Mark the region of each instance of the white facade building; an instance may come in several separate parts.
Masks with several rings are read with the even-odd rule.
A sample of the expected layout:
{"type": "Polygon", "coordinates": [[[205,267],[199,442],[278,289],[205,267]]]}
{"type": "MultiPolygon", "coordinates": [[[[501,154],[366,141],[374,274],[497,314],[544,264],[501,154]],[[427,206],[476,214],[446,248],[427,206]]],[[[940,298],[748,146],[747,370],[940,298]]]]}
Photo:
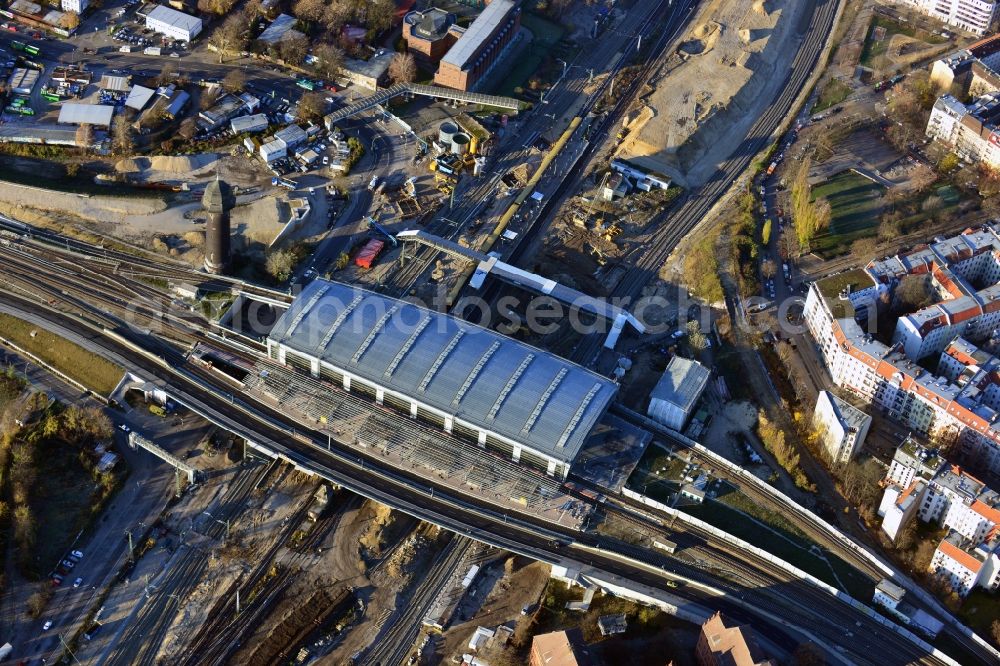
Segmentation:
{"type": "Polygon", "coordinates": [[[994,321],[1000,311],[1000,288],[993,280],[1000,278],[1000,238],[993,227],[985,227],[925,246],[911,253],[870,262],[866,268],[820,280],[809,287],[803,316],[835,383],[916,432],[953,447],[956,458],[974,462],[993,472],[1000,472],[1000,362],[957,335],[986,338],[1000,323],[994,321]],[[899,320],[892,346],[881,343],[865,330],[867,307],[876,293],[890,293],[903,275],[932,273],[934,286],[950,298],[899,320]],[[944,349],[937,374],[922,368],[907,350],[925,354],[944,349]],[[972,283],[993,285],[977,292],[967,286],[972,283]],[[921,322],[910,329],[907,322],[921,322]]]}
{"type": "Polygon", "coordinates": [[[923,13],[947,24],[980,36],[989,30],[997,11],[997,7],[1000,3],[989,0],[897,0],[898,4],[914,8],[923,13]]]}
{"type": "Polygon", "coordinates": [[[261,145],[259,151],[261,159],[267,164],[273,161],[287,156],[287,149],[284,143],[273,138],[261,145]]]}
{"type": "Polygon", "coordinates": [[[190,42],[202,31],[203,24],[200,18],[183,13],[166,6],[158,5],[146,15],[146,27],[156,32],[174,39],[190,42]]]}
{"type": "Polygon", "coordinates": [[[926,489],[926,482],[918,478],[905,488],[894,483],[887,486],[878,510],[878,515],[883,518],[881,527],[891,541],[895,542],[903,531],[917,514],[921,499],[926,489]]]}
{"type": "Polygon", "coordinates": [[[62,11],[67,12],[74,12],[79,15],[85,11],[89,5],[89,0],[61,0],[60,6],[62,11]]]}
{"type": "Polygon", "coordinates": [[[925,133],[928,138],[939,141],[947,146],[959,156],[973,162],[982,163],[995,168],[1000,167],[1000,129],[996,128],[1000,112],[1000,94],[991,91],[976,99],[973,103],[966,105],[949,94],[940,97],[934,105],[925,133]]]}
{"type": "Polygon", "coordinates": [[[871,422],[871,417],[827,391],[820,391],[818,396],[813,418],[814,425],[821,434],[821,439],[825,449],[834,463],[841,464],[849,462],[860,449],[868,432],[871,422]]]}

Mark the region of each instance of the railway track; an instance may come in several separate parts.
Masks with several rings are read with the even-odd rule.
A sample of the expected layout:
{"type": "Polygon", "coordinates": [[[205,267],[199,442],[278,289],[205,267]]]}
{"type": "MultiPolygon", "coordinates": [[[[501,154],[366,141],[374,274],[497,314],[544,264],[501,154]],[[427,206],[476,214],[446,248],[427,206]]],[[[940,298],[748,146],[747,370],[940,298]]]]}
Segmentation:
{"type": "Polygon", "coordinates": [[[431,567],[420,581],[417,589],[412,591],[401,613],[398,611],[390,618],[391,624],[362,655],[358,663],[370,666],[397,666],[404,662],[407,654],[412,648],[421,628],[423,620],[440,590],[456,567],[460,566],[473,546],[473,541],[464,537],[455,535],[439,553],[431,567]]]}
{"type": "MultiPolygon", "coordinates": [[[[482,180],[460,195],[465,204],[436,215],[423,230],[454,241],[480,212],[489,208],[485,204],[493,199],[500,186],[501,176],[527,159],[531,149],[521,144],[525,136],[540,135],[533,118],[519,133],[505,140],[505,148],[500,149],[492,161],[495,174],[490,178],[482,180]]],[[[626,40],[598,38],[593,49],[581,52],[566,67],[566,71],[590,69],[595,71],[613,61],[615,54],[619,55],[610,71],[610,76],[593,92],[587,95],[587,101],[577,115],[584,117],[603,96],[611,80],[626,64],[630,55],[629,43],[632,37],[648,32],[651,26],[662,19],[662,12],[671,5],[672,0],[658,0],[657,4],[645,3],[635,4],[620,26],[614,30],[617,34],[626,36],[626,40]]],[[[438,254],[436,250],[420,247],[409,263],[394,273],[384,290],[395,296],[405,295],[420,279],[438,254]]],[[[590,79],[581,75],[570,78],[544,102],[549,109],[559,108],[560,103],[572,101],[574,97],[586,95],[585,91],[590,79]]],[[[653,62],[658,51],[654,49],[648,61],[653,62]]]]}
{"type": "MultiPolygon", "coordinates": [[[[653,230],[649,242],[643,243],[624,259],[630,263],[626,273],[609,295],[609,299],[625,303],[635,303],[642,289],[666,262],[675,246],[705,217],[733,183],[750,165],[752,158],[770,143],[772,135],[789,111],[820,57],[827,37],[832,31],[839,0],[822,0],[815,9],[803,42],[792,61],[788,78],[782,92],[775,101],[754,123],[741,147],[739,154],[725,161],[706,184],[697,190],[689,193],[680,205],[650,225],[653,230]]],[[[602,336],[598,333],[589,333],[577,346],[571,355],[572,359],[585,365],[592,365],[596,360],[602,347],[602,336]]]]}

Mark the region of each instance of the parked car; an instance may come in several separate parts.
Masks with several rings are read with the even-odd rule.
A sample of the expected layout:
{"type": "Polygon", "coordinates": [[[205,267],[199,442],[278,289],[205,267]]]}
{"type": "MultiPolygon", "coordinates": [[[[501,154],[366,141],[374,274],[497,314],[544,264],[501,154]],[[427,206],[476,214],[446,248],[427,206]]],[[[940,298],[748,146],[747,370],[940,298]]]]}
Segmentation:
{"type": "Polygon", "coordinates": [[[51,582],[52,586],[59,586],[62,582],[64,578],[61,574],[54,574],[51,578],[51,582]]]}
{"type": "Polygon", "coordinates": [[[50,619],[51,620],[46,620],[43,624],[43,631],[47,631],[52,627],[53,623],[54,622],[50,619]]]}
{"type": "Polygon", "coordinates": [[[82,585],[83,581],[83,577],[77,577],[74,581],[73,586],[74,588],[78,588],[82,585]]]}
{"type": "Polygon", "coordinates": [[[118,428],[122,431],[126,433],[129,433],[132,429],[126,424],[123,423],[118,425],[118,428]]]}
{"type": "Polygon", "coordinates": [[[70,555],[78,560],[82,559],[84,557],[84,553],[82,551],[78,550],[74,550],[72,551],[71,551],[70,555]]]}
{"type": "Polygon", "coordinates": [[[69,559],[66,559],[61,562],[62,566],[68,569],[70,569],[74,568],[75,564],[76,563],[69,559]]]}

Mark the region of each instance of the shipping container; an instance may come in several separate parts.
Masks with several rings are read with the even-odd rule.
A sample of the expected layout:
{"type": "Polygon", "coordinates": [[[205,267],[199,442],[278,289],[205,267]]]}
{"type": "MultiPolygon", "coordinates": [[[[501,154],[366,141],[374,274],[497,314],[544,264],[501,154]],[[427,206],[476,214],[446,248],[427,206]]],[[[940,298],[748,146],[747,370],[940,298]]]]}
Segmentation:
{"type": "Polygon", "coordinates": [[[359,252],[355,259],[355,264],[361,268],[370,269],[381,252],[384,248],[385,242],[378,239],[373,239],[368,241],[364,247],[359,252]]]}

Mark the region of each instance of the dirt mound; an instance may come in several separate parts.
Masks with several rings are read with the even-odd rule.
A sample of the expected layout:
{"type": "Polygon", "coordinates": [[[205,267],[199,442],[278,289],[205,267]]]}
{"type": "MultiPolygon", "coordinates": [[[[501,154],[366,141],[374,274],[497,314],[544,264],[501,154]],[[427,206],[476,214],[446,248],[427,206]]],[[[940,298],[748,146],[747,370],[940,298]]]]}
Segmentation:
{"type": "Polygon", "coordinates": [[[146,171],[154,171],[174,173],[183,173],[195,171],[211,166],[217,161],[218,155],[211,153],[185,156],[162,156],[129,158],[120,161],[114,166],[119,173],[140,173],[146,171]]]}
{"type": "Polygon", "coordinates": [[[753,12],[757,14],[764,15],[769,14],[772,10],[769,0],[755,0],[752,7],[753,12]]]}
{"type": "Polygon", "coordinates": [[[719,39],[723,31],[722,25],[713,21],[697,26],[691,33],[691,39],[683,43],[678,50],[682,55],[702,55],[711,51],[719,39]]]}

